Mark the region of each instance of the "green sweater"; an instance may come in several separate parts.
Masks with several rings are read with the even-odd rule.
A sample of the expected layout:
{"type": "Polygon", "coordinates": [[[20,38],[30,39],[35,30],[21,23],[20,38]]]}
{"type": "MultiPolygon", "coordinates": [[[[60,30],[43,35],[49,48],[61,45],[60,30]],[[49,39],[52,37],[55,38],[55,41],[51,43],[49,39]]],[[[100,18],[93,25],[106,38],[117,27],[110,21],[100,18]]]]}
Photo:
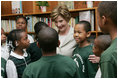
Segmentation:
{"type": "Polygon", "coordinates": [[[58,54],[54,56],[44,56],[40,58],[42,59],[39,59],[39,60],[28,65],[25,70],[22,77],[25,78],[75,78],[79,77],[79,74],[78,69],[76,64],[70,57],[59,55],[58,54]]]}
{"type": "Polygon", "coordinates": [[[3,58],[1,58],[1,76],[4,78],[6,78],[6,60],[3,58]]]}
{"type": "Polygon", "coordinates": [[[29,47],[28,49],[27,47],[27,51],[26,49],[27,53],[30,53],[31,57],[31,62],[32,62],[36,61],[41,58],[42,54],[41,49],[38,47],[36,42],[32,43],[31,43],[29,47]]]}
{"type": "Polygon", "coordinates": [[[30,55],[29,53],[28,56],[23,59],[19,59],[15,57],[11,56],[9,56],[9,60],[12,60],[14,63],[16,67],[18,75],[18,78],[21,78],[24,70],[29,63],[31,62],[30,55]]]}
{"type": "Polygon", "coordinates": [[[117,38],[113,40],[109,48],[102,53],[100,63],[101,73],[102,73],[101,77],[104,78],[117,78],[117,38]]]}
{"type": "Polygon", "coordinates": [[[94,78],[98,68],[98,64],[93,64],[93,63],[89,61],[88,57],[90,57],[88,56],[93,54],[92,49],[92,45],[90,45],[83,47],[82,48],[77,45],[73,53],[73,57],[72,57],[76,63],[77,64],[80,75],[80,78],[94,78]]]}

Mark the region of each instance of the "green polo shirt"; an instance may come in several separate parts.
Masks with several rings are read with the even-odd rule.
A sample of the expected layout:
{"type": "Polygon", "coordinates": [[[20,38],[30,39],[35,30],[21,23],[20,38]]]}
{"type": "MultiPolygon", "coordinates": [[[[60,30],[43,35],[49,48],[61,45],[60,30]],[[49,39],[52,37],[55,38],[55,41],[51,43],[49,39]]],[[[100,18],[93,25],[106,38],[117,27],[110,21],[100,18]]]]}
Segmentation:
{"type": "Polygon", "coordinates": [[[117,38],[115,38],[112,42],[109,48],[102,53],[100,63],[101,73],[102,73],[101,77],[104,78],[117,78],[117,38]]]}
{"type": "Polygon", "coordinates": [[[50,56],[45,56],[41,57],[38,61],[34,62],[27,66],[24,72],[22,77],[25,78],[78,78],[79,76],[78,69],[76,63],[69,57],[60,55],[56,54],[58,55],[50,56]]]}
{"type": "Polygon", "coordinates": [[[98,68],[98,64],[93,64],[95,63],[90,62],[88,58],[90,57],[88,56],[93,54],[92,49],[92,45],[89,45],[84,47],[80,47],[77,45],[73,53],[73,56],[72,57],[76,63],[77,64],[80,75],[80,78],[94,78],[96,74],[98,68]]]}

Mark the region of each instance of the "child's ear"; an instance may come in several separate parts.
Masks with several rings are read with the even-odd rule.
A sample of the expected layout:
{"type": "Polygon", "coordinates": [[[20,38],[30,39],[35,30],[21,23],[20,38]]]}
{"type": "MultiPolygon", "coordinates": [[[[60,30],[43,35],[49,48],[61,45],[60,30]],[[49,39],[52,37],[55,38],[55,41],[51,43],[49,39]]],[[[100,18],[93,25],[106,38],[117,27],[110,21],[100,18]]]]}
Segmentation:
{"type": "Polygon", "coordinates": [[[37,41],[37,45],[40,49],[40,46],[38,42],[37,41]]]}
{"type": "Polygon", "coordinates": [[[58,42],[58,48],[60,44],[60,43],[59,39],[58,42]]]}
{"type": "Polygon", "coordinates": [[[91,33],[91,31],[87,32],[87,38],[90,37],[91,33]]]}
{"type": "Polygon", "coordinates": [[[103,25],[105,25],[107,20],[105,16],[102,16],[102,21],[103,25]]]}

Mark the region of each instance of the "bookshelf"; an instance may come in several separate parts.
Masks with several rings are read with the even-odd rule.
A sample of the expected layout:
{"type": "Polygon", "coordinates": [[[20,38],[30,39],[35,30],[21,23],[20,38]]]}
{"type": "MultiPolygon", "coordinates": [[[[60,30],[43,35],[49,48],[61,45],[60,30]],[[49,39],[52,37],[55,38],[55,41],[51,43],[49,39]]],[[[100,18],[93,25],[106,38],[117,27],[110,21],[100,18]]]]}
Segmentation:
{"type": "MultiPolygon", "coordinates": [[[[49,1],[48,0],[49,4],[50,5],[54,5],[49,7],[48,8],[47,12],[43,12],[43,13],[37,8],[39,7],[34,4],[36,4],[35,1],[22,1],[22,3],[23,13],[19,14],[13,14],[10,12],[6,13],[7,12],[1,12],[1,20],[8,20],[9,19],[14,20],[16,16],[31,16],[46,17],[50,17],[50,16],[52,9],[58,5],[58,1],[51,1],[53,2],[49,1]],[[30,3],[30,7],[29,5],[30,3]]],[[[74,4],[76,2],[75,6],[76,9],[70,10],[70,12],[73,18],[74,17],[75,17],[79,15],[79,12],[86,11],[94,11],[94,25],[95,29],[94,27],[95,30],[90,32],[95,35],[97,37],[99,33],[100,33],[102,32],[98,31],[97,20],[97,7],[90,8],[86,8],[84,5],[84,8],[77,8],[77,2],[76,0],[75,2],[74,0],[74,4]]],[[[1,4],[2,5],[4,4],[2,3],[6,4],[10,4],[9,5],[7,8],[11,6],[11,4],[10,6],[11,1],[2,1],[1,4]]],[[[30,34],[34,34],[34,32],[27,32],[30,34]]],[[[3,11],[2,6],[1,6],[1,11],[3,11]]],[[[9,32],[6,32],[7,35],[9,32]]],[[[78,1],[79,2],[80,5],[80,1],[78,1]]],[[[11,11],[11,9],[9,10],[11,11]]]]}

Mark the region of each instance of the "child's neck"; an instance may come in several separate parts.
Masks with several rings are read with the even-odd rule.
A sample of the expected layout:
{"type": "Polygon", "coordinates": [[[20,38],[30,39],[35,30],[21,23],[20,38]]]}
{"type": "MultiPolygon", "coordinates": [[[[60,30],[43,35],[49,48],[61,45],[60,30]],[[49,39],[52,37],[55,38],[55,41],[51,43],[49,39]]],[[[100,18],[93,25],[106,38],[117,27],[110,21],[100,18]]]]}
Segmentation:
{"type": "Polygon", "coordinates": [[[110,32],[111,39],[114,40],[117,36],[117,28],[111,28],[109,34],[110,32]]]}
{"type": "Polygon", "coordinates": [[[23,49],[21,49],[17,48],[13,51],[19,55],[23,56],[24,52],[23,49]]]}
{"type": "Polygon", "coordinates": [[[45,52],[43,51],[42,55],[45,56],[52,56],[56,55],[56,51],[50,52],[45,52]]]}
{"type": "Polygon", "coordinates": [[[84,47],[90,45],[90,44],[87,40],[81,43],[79,43],[79,47],[84,47]]]}

